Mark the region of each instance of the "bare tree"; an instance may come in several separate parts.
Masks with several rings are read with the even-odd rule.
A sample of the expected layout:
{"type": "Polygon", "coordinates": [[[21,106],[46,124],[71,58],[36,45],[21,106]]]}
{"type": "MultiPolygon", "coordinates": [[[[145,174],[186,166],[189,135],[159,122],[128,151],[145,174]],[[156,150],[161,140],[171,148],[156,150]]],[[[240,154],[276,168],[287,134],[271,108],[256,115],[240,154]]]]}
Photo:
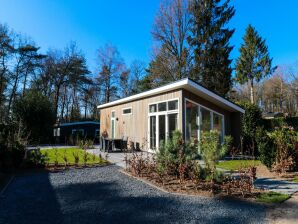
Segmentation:
{"type": "Polygon", "coordinates": [[[144,62],[143,61],[135,60],[131,63],[130,68],[130,74],[131,82],[130,80],[131,86],[131,94],[135,94],[140,92],[139,86],[140,88],[140,83],[141,79],[145,76],[146,72],[146,66],[144,62]]]}
{"type": "Polygon", "coordinates": [[[106,44],[106,45],[98,49],[98,57],[99,71],[99,75],[97,79],[103,88],[104,100],[105,103],[109,102],[113,99],[117,98],[118,96],[117,94],[120,75],[123,69],[123,60],[120,55],[116,47],[110,44],[106,44]]]}
{"type": "Polygon", "coordinates": [[[189,71],[189,66],[191,63],[191,51],[189,46],[187,42],[187,37],[189,36],[190,26],[190,14],[188,10],[188,0],[163,0],[160,5],[159,11],[156,16],[152,32],[153,38],[158,42],[159,46],[159,51],[155,55],[155,63],[153,64],[154,70],[155,75],[160,76],[167,74],[170,76],[164,78],[168,79],[171,81],[180,79],[187,76],[189,71]]]}
{"type": "Polygon", "coordinates": [[[10,74],[11,74],[8,67],[8,62],[14,49],[13,46],[13,41],[10,35],[10,32],[7,26],[0,24],[0,117],[3,119],[5,115],[4,102],[5,104],[5,92],[7,88],[7,85],[10,79],[10,74]]]}

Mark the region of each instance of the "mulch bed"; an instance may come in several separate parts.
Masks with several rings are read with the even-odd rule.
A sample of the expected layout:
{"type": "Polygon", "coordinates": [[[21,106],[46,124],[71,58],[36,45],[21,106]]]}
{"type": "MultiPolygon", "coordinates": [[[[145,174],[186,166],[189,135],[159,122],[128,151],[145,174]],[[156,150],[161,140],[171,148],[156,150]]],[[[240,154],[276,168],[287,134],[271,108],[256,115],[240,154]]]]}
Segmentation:
{"type": "Polygon", "coordinates": [[[163,178],[163,182],[156,176],[151,175],[153,174],[144,174],[137,176],[130,172],[126,170],[121,170],[121,172],[133,177],[161,190],[165,192],[170,193],[181,195],[203,196],[206,197],[230,197],[240,199],[238,198],[254,201],[259,194],[265,191],[258,189],[252,189],[251,194],[244,194],[244,198],[240,192],[234,192],[229,195],[225,192],[220,190],[220,184],[214,184],[213,189],[215,189],[212,193],[211,188],[211,183],[206,181],[200,181],[199,183],[195,183],[191,180],[186,180],[181,183],[180,184],[180,180],[172,176],[167,178],[163,178]]]}

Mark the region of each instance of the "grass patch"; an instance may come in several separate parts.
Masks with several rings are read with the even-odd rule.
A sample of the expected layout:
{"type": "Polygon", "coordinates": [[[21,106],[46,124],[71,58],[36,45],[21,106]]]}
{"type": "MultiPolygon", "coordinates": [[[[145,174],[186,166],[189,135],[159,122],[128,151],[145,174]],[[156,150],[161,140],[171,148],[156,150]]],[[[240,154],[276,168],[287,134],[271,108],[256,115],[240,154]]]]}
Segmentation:
{"type": "MultiPolygon", "coordinates": [[[[56,159],[55,151],[57,150],[57,157],[58,163],[64,165],[65,163],[63,158],[65,153],[68,161],[68,164],[75,164],[75,159],[74,154],[76,154],[77,153],[79,157],[79,165],[83,165],[84,163],[84,150],[77,148],[69,148],[63,149],[65,148],[60,148],[58,149],[51,149],[41,150],[41,153],[44,155],[48,154],[48,159],[49,159],[48,163],[50,164],[54,164],[56,159]]],[[[99,158],[99,156],[95,156],[95,157],[90,153],[86,153],[88,154],[87,159],[87,163],[88,165],[97,164],[103,164],[108,163],[106,160],[102,159],[99,158]]]]}
{"type": "Polygon", "coordinates": [[[262,193],[258,196],[256,200],[258,201],[256,202],[271,203],[280,203],[290,198],[290,196],[289,195],[275,192],[269,192],[265,193],[262,193]]]}
{"type": "Polygon", "coordinates": [[[223,161],[218,163],[217,167],[220,168],[233,171],[239,170],[241,168],[247,168],[251,166],[256,166],[261,164],[262,163],[258,160],[231,160],[227,161],[223,161]]]}
{"type": "Polygon", "coordinates": [[[292,181],[292,182],[297,183],[298,183],[298,176],[294,177],[294,179],[292,181]]]}

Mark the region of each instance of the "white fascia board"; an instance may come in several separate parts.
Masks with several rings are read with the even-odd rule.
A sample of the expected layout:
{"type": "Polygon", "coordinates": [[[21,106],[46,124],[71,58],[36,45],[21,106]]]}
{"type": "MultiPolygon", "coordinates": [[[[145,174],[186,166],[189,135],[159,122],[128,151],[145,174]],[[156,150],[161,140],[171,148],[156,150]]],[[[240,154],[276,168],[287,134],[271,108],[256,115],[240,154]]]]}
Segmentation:
{"type": "Polygon", "coordinates": [[[199,85],[191,80],[186,80],[188,81],[188,85],[209,96],[216,100],[233,109],[242,113],[245,113],[245,110],[233,103],[218,95],[203,87],[199,85]]]}
{"type": "Polygon", "coordinates": [[[169,91],[181,88],[185,85],[187,85],[188,79],[183,79],[183,80],[175,82],[171,84],[167,85],[151,90],[138,94],[121,99],[108,103],[97,106],[98,109],[104,108],[112,106],[119,104],[121,104],[135,100],[151,96],[151,95],[155,95],[160,93],[169,91]]]}
{"type": "Polygon", "coordinates": [[[212,92],[196,83],[191,80],[186,78],[186,79],[181,80],[155,89],[151,90],[138,94],[121,99],[108,103],[97,106],[98,109],[109,107],[116,105],[125,103],[139,99],[162,93],[165,92],[181,88],[184,88],[189,86],[204,94],[226,106],[242,113],[245,113],[245,110],[220,96],[212,92]]]}

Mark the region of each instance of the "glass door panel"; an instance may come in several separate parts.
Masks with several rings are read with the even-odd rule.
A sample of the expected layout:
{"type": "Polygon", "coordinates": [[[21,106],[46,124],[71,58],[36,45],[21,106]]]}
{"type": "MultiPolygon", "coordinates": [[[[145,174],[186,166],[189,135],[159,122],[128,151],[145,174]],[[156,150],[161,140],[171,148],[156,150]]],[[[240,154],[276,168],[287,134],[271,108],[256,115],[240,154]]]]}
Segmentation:
{"type": "Polygon", "coordinates": [[[156,116],[150,116],[150,130],[149,128],[150,132],[150,149],[156,149],[156,116]]]}
{"type": "Polygon", "coordinates": [[[199,107],[195,104],[192,103],[188,101],[186,101],[186,136],[186,140],[198,140],[198,116],[199,118],[198,109],[199,107]]]}
{"type": "Polygon", "coordinates": [[[115,119],[112,119],[111,122],[111,130],[112,128],[111,132],[111,136],[114,140],[115,136],[115,119]]]}
{"type": "Polygon", "coordinates": [[[165,141],[166,137],[166,115],[160,115],[158,116],[159,122],[159,144],[161,141],[165,141]]]}
{"type": "Polygon", "coordinates": [[[173,132],[178,129],[178,114],[168,114],[168,134],[170,138],[172,138],[173,132]]]}

